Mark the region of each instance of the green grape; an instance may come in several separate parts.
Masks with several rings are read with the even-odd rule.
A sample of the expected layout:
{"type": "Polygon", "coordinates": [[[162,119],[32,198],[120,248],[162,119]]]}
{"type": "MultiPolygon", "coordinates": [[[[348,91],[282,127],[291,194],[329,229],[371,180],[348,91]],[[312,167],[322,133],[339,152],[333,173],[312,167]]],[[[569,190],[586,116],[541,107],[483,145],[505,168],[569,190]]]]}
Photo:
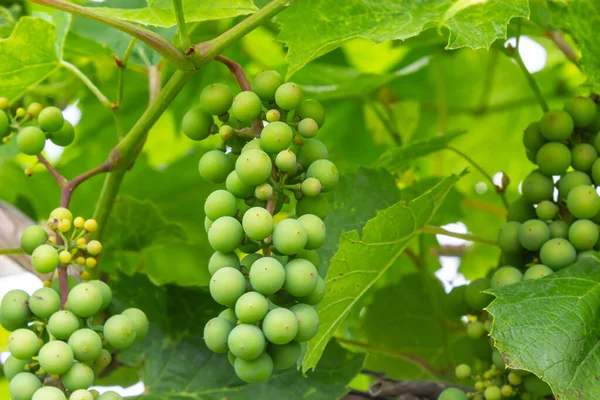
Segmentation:
{"type": "Polygon", "coordinates": [[[289,309],[295,314],[298,324],[298,331],[294,339],[299,342],[306,342],[313,338],[317,333],[319,326],[319,318],[316,310],[312,306],[305,304],[296,304],[289,309]]]}
{"type": "Polygon", "coordinates": [[[37,355],[40,348],[40,342],[35,333],[28,329],[20,328],[11,333],[8,339],[8,349],[12,356],[20,360],[27,360],[37,355]]]}
{"type": "Polygon", "coordinates": [[[536,164],[537,151],[535,151],[535,152],[528,149],[526,149],[525,154],[527,158],[532,164],[536,164]]]}
{"type": "Polygon", "coordinates": [[[598,227],[593,221],[582,219],[574,222],[570,227],[568,233],[568,238],[572,245],[579,251],[592,250],[598,241],[599,237],[598,227]]]}
{"type": "Polygon", "coordinates": [[[285,269],[279,261],[271,257],[262,257],[253,263],[250,269],[249,275],[250,283],[253,289],[264,295],[270,295],[275,293],[281,289],[285,281],[285,269]]]}
{"type": "Polygon", "coordinates": [[[251,140],[242,148],[241,153],[243,153],[249,150],[262,150],[261,143],[260,139],[256,138],[251,140]]]}
{"type": "Polygon", "coordinates": [[[514,393],[513,388],[509,385],[503,385],[501,389],[501,392],[502,396],[506,397],[510,397],[514,393]]]}
{"type": "Polygon", "coordinates": [[[527,269],[524,275],[524,280],[537,279],[542,278],[549,275],[553,273],[553,270],[546,266],[547,265],[539,264],[535,264],[527,269]]]}
{"type": "Polygon", "coordinates": [[[229,335],[234,328],[235,323],[221,317],[217,317],[208,321],[208,322],[205,326],[203,335],[206,346],[212,351],[216,353],[225,353],[229,351],[227,343],[229,335]]]}
{"type": "Polygon", "coordinates": [[[218,251],[213,253],[209,260],[208,265],[209,274],[214,275],[219,269],[227,267],[234,268],[240,270],[240,261],[237,255],[233,252],[229,253],[223,253],[218,251]]]}
{"type": "Polygon", "coordinates": [[[296,315],[291,311],[285,308],[275,308],[267,313],[262,323],[262,330],[267,340],[271,343],[282,345],[291,342],[297,335],[299,327],[296,315]]]}
{"type": "Polygon", "coordinates": [[[241,154],[237,160],[235,166],[235,170],[240,180],[248,185],[255,186],[265,182],[271,174],[272,168],[271,160],[267,153],[261,150],[251,149],[241,154]]]}
{"type": "Polygon", "coordinates": [[[525,129],[523,137],[523,144],[525,148],[533,152],[537,152],[547,141],[542,135],[539,129],[539,122],[533,122],[525,129]]]}
{"type": "Polygon", "coordinates": [[[292,175],[296,173],[298,169],[296,156],[294,152],[290,150],[283,150],[277,154],[276,158],[275,163],[277,167],[280,171],[285,172],[292,175]]]}
{"type": "Polygon", "coordinates": [[[264,101],[271,101],[275,100],[275,94],[278,88],[283,84],[283,80],[280,74],[277,71],[269,70],[268,71],[264,71],[258,74],[255,79],[252,87],[254,92],[264,101]]]}
{"type": "MultiPolygon", "coordinates": [[[[593,134],[599,133],[600,129],[600,105],[596,104],[596,114],[593,122],[587,127],[586,128],[587,131],[593,134]]],[[[596,146],[597,151],[598,150],[598,146],[596,146]]]]}
{"type": "Polygon", "coordinates": [[[567,101],[564,106],[564,109],[572,118],[574,126],[580,128],[586,127],[592,124],[596,117],[596,104],[589,98],[579,96],[567,101]]]}
{"type": "Polygon", "coordinates": [[[38,360],[40,365],[48,374],[55,375],[62,375],[72,367],[74,359],[73,352],[68,344],[61,341],[51,341],[43,346],[40,350],[38,360]]]}
{"type": "Polygon", "coordinates": [[[552,391],[549,385],[534,375],[529,375],[524,378],[524,384],[525,390],[533,394],[543,397],[552,395],[552,391]]]}
{"type": "Polygon", "coordinates": [[[9,133],[10,123],[9,119],[5,111],[0,111],[0,138],[4,137],[9,133]]]}
{"type": "Polygon", "coordinates": [[[222,125],[220,129],[219,130],[219,134],[220,138],[224,141],[227,141],[233,138],[234,138],[235,132],[235,131],[231,126],[227,125],[222,125]]]}
{"type": "Polygon", "coordinates": [[[45,108],[39,113],[38,118],[38,122],[41,129],[47,132],[55,132],[59,130],[63,126],[64,120],[61,110],[59,108],[50,106],[45,108]]]}
{"type": "Polygon", "coordinates": [[[464,392],[459,389],[455,388],[448,388],[443,391],[439,394],[438,400],[468,400],[467,396],[464,392]]]}
{"type": "Polygon", "coordinates": [[[123,399],[120,395],[115,392],[111,391],[108,391],[99,396],[96,400],[123,400],[123,399]]]}
{"type": "Polygon", "coordinates": [[[491,282],[486,278],[479,278],[470,282],[467,286],[465,294],[465,299],[468,305],[474,310],[481,310],[487,306],[494,298],[493,296],[483,292],[491,288],[491,282]]]}
{"type": "Polygon", "coordinates": [[[332,190],[337,184],[339,180],[339,173],[336,166],[328,160],[321,159],[311,163],[307,170],[306,174],[307,178],[315,178],[321,183],[323,192],[327,192],[332,190]]]}
{"type": "Polygon", "coordinates": [[[95,287],[100,292],[102,297],[102,301],[101,310],[106,309],[110,304],[112,300],[112,292],[109,286],[105,282],[98,280],[91,280],[86,283],[88,283],[95,287]]]}
{"type": "Polygon", "coordinates": [[[470,310],[465,298],[467,287],[467,285],[454,286],[451,291],[447,294],[446,300],[443,304],[447,310],[449,315],[460,317],[468,314],[470,310]]]}
{"type": "Polygon", "coordinates": [[[252,253],[247,255],[242,259],[241,264],[245,269],[249,271],[252,265],[258,260],[262,258],[261,254],[252,253]]]}
{"type": "Polygon", "coordinates": [[[61,128],[57,131],[50,133],[49,137],[54,144],[64,147],[69,145],[73,142],[75,134],[73,125],[69,122],[65,120],[61,128]]]}
{"type": "Polygon", "coordinates": [[[268,345],[267,352],[272,359],[273,363],[275,369],[281,369],[281,370],[290,368],[296,364],[301,355],[302,348],[299,342],[295,341],[292,341],[288,343],[283,345],[278,345],[271,343],[268,345]]]}
{"type": "Polygon", "coordinates": [[[296,254],[305,248],[308,240],[308,235],[306,230],[302,224],[298,221],[293,219],[284,219],[275,226],[272,236],[273,243],[278,252],[285,255],[289,255],[296,254]]]}
{"type": "Polygon", "coordinates": [[[511,266],[507,266],[499,268],[492,277],[491,282],[491,288],[498,288],[511,285],[519,282],[523,280],[523,274],[517,269],[511,266]]]}
{"type": "Polygon", "coordinates": [[[246,281],[243,275],[239,270],[228,267],[217,270],[212,277],[209,285],[210,293],[214,300],[220,304],[229,307],[233,307],[238,299],[246,292],[246,281]]]}
{"type": "Polygon", "coordinates": [[[285,290],[293,296],[298,297],[302,297],[310,295],[313,290],[317,287],[318,279],[319,275],[314,265],[308,261],[303,259],[295,259],[285,264],[285,272],[286,276],[284,286],[285,290]]]}
{"type": "Polygon", "coordinates": [[[202,156],[199,162],[199,171],[202,178],[211,183],[224,183],[227,177],[234,169],[234,165],[230,158],[226,154],[219,150],[211,150],[202,156]]]}
{"type": "Polygon", "coordinates": [[[511,203],[508,210],[507,221],[525,222],[527,220],[536,218],[536,214],[535,209],[531,203],[526,200],[522,197],[520,197],[512,203],[511,203]]]}
{"type": "Polygon", "coordinates": [[[549,200],[544,200],[538,204],[538,206],[536,209],[536,213],[539,219],[545,221],[549,221],[554,219],[558,213],[559,210],[557,205],[553,202],[549,200]]]}
{"type": "Polygon", "coordinates": [[[85,328],[76,331],[68,338],[68,344],[72,350],[76,360],[83,362],[93,361],[99,357],[102,349],[102,341],[99,335],[93,330],[85,328]]]}
{"type": "Polygon", "coordinates": [[[29,306],[33,314],[40,318],[44,319],[48,318],[60,309],[61,304],[60,297],[55,291],[50,288],[41,288],[34,292],[29,300],[29,306]]]}
{"type": "Polygon", "coordinates": [[[319,127],[315,120],[311,118],[303,118],[298,124],[297,131],[305,138],[311,138],[317,135],[319,127]]]}
{"type": "Polygon", "coordinates": [[[320,258],[318,254],[315,250],[303,250],[294,256],[297,258],[300,258],[305,259],[309,261],[314,265],[316,266],[320,265],[320,258]]]}
{"type": "Polygon", "coordinates": [[[81,363],[75,363],[67,372],[62,375],[62,382],[65,388],[69,391],[74,391],[79,390],[86,389],[93,385],[94,381],[94,373],[92,369],[88,365],[81,363]]]}
{"type": "Polygon", "coordinates": [[[69,398],[69,400],[94,400],[94,397],[91,392],[81,389],[73,392],[69,398]]]}
{"type": "Polygon", "coordinates": [[[204,208],[205,214],[209,219],[214,221],[223,216],[235,216],[237,212],[237,201],[234,195],[227,191],[221,189],[213,192],[209,195],[205,203],[204,208]]]}
{"type": "Polygon", "coordinates": [[[297,221],[303,226],[307,233],[307,241],[304,249],[311,250],[317,249],[324,244],[326,237],[326,228],[324,222],[318,217],[314,215],[310,214],[306,214],[299,217],[297,221]]]}
{"type": "Polygon", "coordinates": [[[63,340],[67,340],[74,332],[80,328],[80,323],[78,318],[71,311],[65,310],[61,310],[52,315],[49,320],[47,325],[48,330],[52,335],[58,339],[63,340]]]}
{"type": "Polygon", "coordinates": [[[44,133],[38,128],[33,126],[28,126],[21,129],[17,135],[17,146],[21,152],[27,155],[36,155],[42,152],[43,148],[44,149],[46,137],[44,133]]]}
{"type": "Polygon", "coordinates": [[[573,188],[577,186],[584,185],[588,186],[592,185],[592,181],[587,173],[579,171],[571,171],[563,175],[557,183],[556,185],[559,191],[559,200],[566,200],[570,192],[573,188]]]}
{"type": "Polygon", "coordinates": [[[191,140],[200,141],[205,139],[210,135],[210,131],[214,121],[212,116],[200,108],[193,108],[188,110],[184,116],[181,124],[181,128],[184,134],[191,140]]]}
{"type": "Polygon", "coordinates": [[[263,353],[258,358],[249,361],[239,358],[235,360],[234,366],[236,374],[242,381],[253,384],[263,382],[269,379],[273,370],[273,362],[271,358],[267,353],[263,353]]]}
{"type": "Polygon", "coordinates": [[[227,190],[237,198],[246,199],[252,197],[254,194],[255,190],[254,186],[246,184],[240,180],[238,175],[236,171],[234,170],[227,176],[225,184],[227,190]]]}
{"type": "Polygon", "coordinates": [[[13,325],[25,325],[27,319],[31,316],[31,312],[28,303],[30,300],[29,294],[22,290],[11,290],[5,294],[0,305],[0,313],[5,321],[12,322],[13,325]]]}
{"type": "Polygon", "coordinates": [[[302,182],[301,186],[301,190],[302,192],[305,196],[314,197],[320,194],[322,190],[322,186],[320,182],[315,178],[307,178],[302,182]]]}
{"type": "Polygon", "coordinates": [[[200,108],[207,112],[208,114],[217,115],[225,114],[231,108],[233,101],[233,96],[232,92],[228,86],[220,83],[215,83],[205,87],[200,94],[200,100],[199,104],[200,108]]]}
{"type": "Polygon", "coordinates": [[[296,214],[299,216],[310,214],[316,215],[318,217],[322,220],[326,218],[329,211],[329,204],[327,198],[323,195],[319,195],[314,197],[304,197],[296,203],[296,214]]]}
{"type": "Polygon", "coordinates": [[[458,379],[466,379],[470,377],[471,373],[471,369],[469,365],[465,364],[459,364],[455,369],[455,374],[458,379]]]}
{"type": "Polygon", "coordinates": [[[497,239],[498,245],[502,251],[508,254],[514,255],[519,254],[523,252],[523,248],[519,239],[519,232],[521,228],[521,224],[517,222],[511,221],[513,222],[508,222],[503,225],[499,232],[499,234],[497,239]]]}
{"type": "Polygon", "coordinates": [[[523,379],[522,378],[520,375],[514,372],[510,372],[507,377],[508,382],[512,385],[515,386],[517,386],[521,384],[523,379]]]}
{"type": "Polygon", "coordinates": [[[134,323],[128,316],[122,315],[114,315],[107,320],[103,329],[104,336],[107,342],[112,346],[119,349],[124,349],[130,347],[136,339],[136,331],[134,323]]]}
{"type": "Polygon", "coordinates": [[[540,260],[545,265],[556,271],[572,264],[576,259],[576,250],[570,242],[564,239],[557,238],[550,240],[543,245],[540,251],[540,260]]]}
{"type": "Polygon", "coordinates": [[[96,360],[94,360],[93,364],[94,366],[100,368],[98,369],[103,369],[107,367],[112,362],[112,358],[111,354],[108,350],[104,349],[100,350],[100,354],[96,360]]]}
{"type": "Polygon", "coordinates": [[[326,147],[321,141],[314,139],[305,139],[299,149],[297,157],[299,162],[307,168],[315,161],[324,159],[328,159],[329,155],[326,147]]]}
{"type": "Polygon", "coordinates": [[[277,121],[268,124],[262,131],[261,136],[261,146],[264,151],[271,154],[278,153],[288,148],[292,143],[293,133],[291,128],[286,123],[277,121]]]}
{"type": "Polygon", "coordinates": [[[567,206],[571,214],[578,219],[589,219],[595,216],[600,210],[600,198],[593,186],[587,186],[581,185],[572,189],[567,197],[567,206]]]}
{"type": "Polygon", "coordinates": [[[51,386],[46,386],[37,390],[31,399],[32,400],[66,400],[65,396],[61,390],[55,387],[51,386]]]}
{"type": "Polygon", "coordinates": [[[266,183],[265,183],[258,185],[255,190],[254,195],[258,200],[266,201],[272,198],[273,194],[273,188],[270,184],[266,183]]]}
{"type": "Polygon", "coordinates": [[[496,386],[491,386],[487,388],[486,387],[484,394],[486,400],[501,400],[502,396],[502,393],[500,388],[496,386]]]}
{"type": "Polygon", "coordinates": [[[558,142],[565,140],[570,136],[574,128],[574,123],[572,118],[566,111],[554,109],[547,112],[540,121],[539,126],[540,131],[547,140],[558,142]]]}
{"type": "Polygon", "coordinates": [[[46,274],[54,271],[58,267],[59,263],[59,258],[57,250],[50,245],[43,244],[39,246],[33,251],[31,261],[33,268],[38,272],[42,274],[46,274]]]}
{"type": "Polygon", "coordinates": [[[555,142],[551,142],[544,145],[537,153],[536,158],[536,162],[538,165],[541,172],[548,176],[564,174],[571,164],[572,160],[571,153],[568,147],[561,143],[555,142]]]}
{"type": "Polygon", "coordinates": [[[13,378],[10,382],[8,390],[12,400],[30,400],[36,391],[42,387],[42,383],[38,377],[31,373],[27,372],[22,372],[13,377],[13,378]]]}
{"type": "Polygon", "coordinates": [[[94,315],[100,311],[103,303],[103,297],[101,292],[94,285],[87,283],[81,283],[73,288],[68,295],[68,309],[78,316],[85,318],[94,315]]]}
{"type": "Polygon", "coordinates": [[[56,208],[50,213],[49,220],[55,220],[60,221],[64,219],[68,219],[71,223],[73,220],[73,216],[71,212],[67,208],[61,207],[57,207],[59,208],[56,208]]]}
{"type": "Polygon", "coordinates": [[[278,111],[280,110],[272,109],[266,112],[266,119],[269,123],[271,122],[280,121],[281,117],[281,113],[278,111]]]}
{"type": "Polygon", "coordinates": [[[506,368],[504,359],[501,353],[496,349],[494,349],[492,353],[492,361],[497,370],[502,371],[506,368]]]}
{"type": "Polygon", "coordinates": [[[542,201],[552,199],[554,190],[554,184],[552,178],[547,176],[536,170],[531,172],[524,180],[522,186],[523,198],[532,204],[536,204],[542,201]]]}
{"type": "Polygon", "coordinates": [[[519,241],[523,248],[532,251],[538,251],[544,243],[550,239],[550,231],[546,223],[537,219],[524,222],[519,228],[518,237],[519,241]]]}
{"type": "Polygon", "coordinates": [[[319,102],[309,99],[301,102],[296,110],[296,114],[302,118],[311,118],[316,122],[319,127],[322,127],[325,121],[325,113],[324,109],[319,102]]]}
{"type": "Polygon", "coordinates": [[[254,325],[246,324],[240,324],[233,328],[228,337],[228,346],[233,355],[240,359],[249,361],[254,360],[260,356],[264,352],[266,345],[265,337],[261,329],[254,325]]]}
{"type": "Polygon", "coordinates": [[[594,163],[591,170],[591,174],[593,181],[596,185],[599,185],[600,183],[600,159],[597,159],[594,163]]]}
{"type": "Polygon", "coordinates": [[[272,215],[264,208],[260,207],[253,207],[244,214],[242,222],[243,230],[249,238],[259,241],[268,237],[273,231],[274,223],[272,215]]]}
{"type": "Polygon", "coordinates": [[[250,91],[244,91],[235,96],[231,112],[236,119],[242,122],[249,122],[259,117],[262,110],[262,104],[260,98],[254,93],[250,91]]]}
{"type": "Polygon", "coordinates": [[[48,234],[43,228],[38,225],[33,225],[26,228],[21,236],[20,243],[21,247],[26,253],[31,255],[34,250],[39,246],[45,243],[48,239],[48,234]]]}
{"type": "Polygon", "coordinates": [[[234,310],[230,308],[228,308],[219,313],[218,317],[224,318],[225,319],[229,321],[234,325],[236,325],[238,321],[237,317],[234,310]]]}
{"type": "Polygon", "coordinates": [[[269,306],[266,297],[257,292],[247,292],[238,299],[235,305],[235,312],[237,317],[240,322],[250,324],[259,322],[264,318],[268,311],[269,306]]]}
{"type": "Polygon", "coordinates": [[[472,339],[478,339],[484,336],[486,332],[483,323],[482,323],[478,321],[472,321],[474,322],[469,322],[467,325],[467,336],[468,336],[472,339]]]}
{"type": "Polygon", "coordinates": [[[284,110],[292,110],[298,107],[301,103],[303,95],[301,88],[295,83],[291,82],[287,82],[278,87],[275,93],[275,100],[277,105],[284,110]]]}
{"type": "Polygon", "coordinates": [[[573,169],[585,172],[589,172],[591,170],[593,165],[598,158],[598,154],[596,150],[591,144],[582,143],[574,146],[571,150],[571,157],[572,159],[571,164],[573,169]]]}
{"type": "Polygon", "coordinates": [[[243,240],[243,230],[242,226],[238,220],[232,217],[222,217],[212,223],[208,233],[208,239],[211,246],[214,250],[226,253],[234,251],[237,247],[241,245],[243,240]]]}
{"type": "Polygon", "coordinates": [[[25,371],[26,366],[28,365],[31,360],[21,360],[11,355],[6,360],[3,365],[3,369],[5,378],[10,381],[18,374],[25,371]]]}

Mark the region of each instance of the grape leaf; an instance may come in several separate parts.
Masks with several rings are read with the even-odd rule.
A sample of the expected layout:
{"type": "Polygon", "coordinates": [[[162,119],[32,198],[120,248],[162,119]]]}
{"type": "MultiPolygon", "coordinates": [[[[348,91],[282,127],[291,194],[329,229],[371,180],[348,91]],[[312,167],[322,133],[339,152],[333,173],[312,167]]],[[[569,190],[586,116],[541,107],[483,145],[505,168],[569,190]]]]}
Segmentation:
{"type": "Polygon", "coordinates": [[[277,18],[283,24],[279,38],[290,48],[287,56],[290,66],[287,73],[290,76],[308,62],[335,49],[348,40],[357,37],[367,38],[375,42],[398,39],[403,40],[417,35],[432,23],[442,21],[444,26],[451,30],[447,47],[453,49],[461,47],[488,48],[494,40],[506,37],[506,26],[513,17],[527,17],[529,13],[528,0],[471,2],[468,7],[448,13],[455,3],[451,0],[391,0],[350,0],[342,2],[335,0],[304,0],[296,4],[277,18]]]}
{"type": "Polygon", "coordinates": [[[303,364],[303,371],[315,368],[328,342],[353,307],[389,268],[393,266],[399,267],[397,261],[412,238],[419,234],[419,229],[429,222],[453,185],[459,180],[460,176],[453,175],[446,178],[433,188],[409,203],[400,202],[379,213],[376,217],[368,221],[363,230],[362,239],[357,231],[351,231],[342,234],[338,251],[332,259],[326,280],[327,286],[325,297],[318,307],[321,324],[318,333],[309,343],[303,364]]]}
{"type": "MultiPolygon", "coordinates": [[[[257,10],[251,0],[216,0],[200,2],[193,0],[183,0],[182,3],[186,22],[196,22],[223,19],[243,15],[250,14],[257,10]]],[[[125,8],[115,8],[99,7],[93,9],[102,14],[145,25],[150,25],[164,27],[171,27],[177,25],[172,0],[146,0],[148,7],[131,9],[125,8]]]]}
{"type": "Polygon", "coordinates": [[[600,365],[600,348],[598,344],[598,333],[600,329],[600,269],[597,259],[585,258],[572,266],[542,279],[530,280],[492,291],[497,298],[487,308],[494,318],[491,336],[496,340],[496,346],[504,355],[506,362],[511,368],[528,370],[549,383],[556,397],[563,400],[600,398],[600,389],[598,385],[600,365]]]}
{"type": "Polygon", "coordinates": [[[359,371],[364,361],[364,355],[350,353],[334,343],[325,352],[322,364],[305,378],[294,368],[275,372],[271,379],[261,384],[245,384],[235,377],[233,369],[230,365],[226,354],[214,354],[206,348],[203,338],[203,331],[205,323],[220,312],[220,308],[205,291],[186,289],[173,286],[155,287],[140,275],[130,278],[120,276],[110,282],[115,295],[113,304],[115,308],[139,307],[147,313],[151,324],[150,333],[146,340],[119,354],[119,360],[129,365],[141,365],[142,377],[146,387],[145,393],[137,399],[149,400],[218,399],[230,398],[238,400],[266,399],[270,398],[296,400],[308,398],[318,400],[335,400],[347,393],[346,386],[359,371]]]}

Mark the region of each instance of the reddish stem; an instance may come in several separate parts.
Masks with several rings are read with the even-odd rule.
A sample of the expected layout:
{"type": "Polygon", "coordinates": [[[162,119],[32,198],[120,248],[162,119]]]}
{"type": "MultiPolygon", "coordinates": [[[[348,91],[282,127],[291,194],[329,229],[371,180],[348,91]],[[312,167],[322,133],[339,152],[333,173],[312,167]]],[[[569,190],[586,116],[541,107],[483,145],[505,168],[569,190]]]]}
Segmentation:
{"type": "Polygon", "coordinates": [[[70,203],[71,197],[75,189],[82,183],[86,180],[92,177],[101,173],[109,172],[113,168],[113,164],[109,161],[107,161],[100,165],[80,175],[65,183],[61,190],[62,195],[61,198],[61,207],[67,208],[70,203]]]}
{"type": "Polygon", "coordinates": [[[44,165],[51,174],[53,177],[57,182],[60,188],[64,187],[63,186],[67,182],[66,178],[59,173],[41,153],[37,155],[37,157],[40,162],[44,165]]]}

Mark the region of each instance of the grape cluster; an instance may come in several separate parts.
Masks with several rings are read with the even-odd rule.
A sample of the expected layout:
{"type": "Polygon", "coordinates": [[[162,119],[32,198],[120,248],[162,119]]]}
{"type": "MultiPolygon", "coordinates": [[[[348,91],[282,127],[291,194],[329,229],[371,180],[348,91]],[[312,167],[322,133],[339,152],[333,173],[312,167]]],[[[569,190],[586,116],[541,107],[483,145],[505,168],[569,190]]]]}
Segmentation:
{"type": "Polygon", "coordinates": [[[225,184],[225,189],[216,190],[208,196],[204,205],[209,243],[215,251],[209,261],[208,268],[211,275],[210,292],[214,300],[227,308],[205,325],[204,339],[208,348],[217,353],[227,353],[237,375],[245,382],[254,383],[268,379],[274,369],[286,369],[296,364],[301,352],[301,343],[310,340],[317,332],[320,320],[314,307],[324,297],[325,285],[317,270],[319,259],[316,251],[325,241],[326,228],[324,222],[328,209],[327,200],[323,193],[331,191],[339,181],[338,169],[329,161],[327,148],[315,137],[325,121],[325,114],[321,105],[314,100],[304,99],[301,88],[293,82],[284,83],[277,71],[264,71],[256,77],[252,91],[243,91],[234,97],[228,86],[218,83],[209,85],[201,91],[199,107],[188,111],[183,120],[182,129],[190,139],[201,140],[218,133],[222,143],[220,147],[204,154],[199,163],[200,176],[211,183],[225,184]],[[278,216],[284,205],[291,202],[291,195],[296,199],[295,217],[278,216]]]}
{"type": "MultiPolygon", "coordinates": [[[[62,306],[60,293],[59,280],[48,281],[30,296],[22,290],[12,290],[3,297],[0,304],[0,324],[11,333],[8,339],[8,348],[11,355],[4,364],[4,372],[9,382],[9,392],[13,400],[66,400],[68,394],[70,400],[122,400],[121,396],[114,392],[108,392],[101,395],[96,390],[88,390],[93,384],[95,377],[110,364],[115,350],[130,347],[134,342],[143,340],[148,333],[149,322],[143,311],[132,308],[109,318],[102,324],[104,314],[112,299],[112,292],[107,284],[99,280],[91,280],[81,283],[69,276],[67,302],[62,306]]],[[[21,240],[22,249],[32,256],[32,264],[39,273],[52,273],[59,268],[64,268],[75,259],[78,264],[92,268],[96,266],[96,256],[101,252],[101,245],[98,241],[85,239],[85,235],[98,229],[96,221],[74,218],[67,208],[57,208],[49,215],[48,226],[55,234],[51,237],[41,226],[31,226],[24,231],[21,240]]]]}
{"type": "Polygon", "coordinates": [[[27,155],[36,155],[42,152],[44,148],[46,139],[50,139],[55,144],[59,146],[67,146],[73,142],[74,138],[74,128],[68,121],[64,120],[61,110],[53,106],[45,107],[38,103],[31,103],[26,109],[21,107],[14,109],[10,107],[8,99],[4,98],[0,98],[0,137],[3,143],[7,143],[15,133],[16,135],[16,142],[18,147],[21,152],[27,155]]]}

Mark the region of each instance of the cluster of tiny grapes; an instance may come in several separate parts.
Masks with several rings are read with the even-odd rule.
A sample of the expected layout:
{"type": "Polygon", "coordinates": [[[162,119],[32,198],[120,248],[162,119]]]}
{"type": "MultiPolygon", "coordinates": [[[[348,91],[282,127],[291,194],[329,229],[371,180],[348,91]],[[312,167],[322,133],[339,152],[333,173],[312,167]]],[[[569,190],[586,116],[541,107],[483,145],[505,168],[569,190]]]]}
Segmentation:
{"type": "MultiPolygon", "coordinates": [[[[66,400],[68,395],[69,400],[122,400],[121,396],[114,392],[107,392],[101,395],[96,390],[89,390],[95,379],[111,362],[115,350],[127,348],[137,341],[142,341],[148,333],[149,323],[143,311],[133,307],[104,321],[104,314],[112,299],[112,292],[107,284],[99,280],[88,280],[82,284],[69,275],[67,302],[61,305],[61,291],[59,279],[55,276],[30,296],[22,290],[10,290],[2,299],[0,305],[0,322],[5,329],[12,332],[8,339],[9,357],[4,364],[4,374],[9,381],[9,392],[13,400],[66,400]]],[[[96,266],[96,256],[101,252],[101,245],[98,241],[85,239],[85,235],[98,229],[96,221],[74,218],[67,208],[57,208],[49,215],[48,226],[54,235],[50,235],[40,226],[27,227],[21,238],[21,245],[24,251],[32,256],[32,264],[37,271],[44,274],[53,273],[59,268],[64,268],[75,259],[78,265],[96,266]]]]}
{"type": "Polygon", "coordinates": [[[7,143],[13,135],[16,135],[16,142],[18,147],[21,152],[27,155],[35,155],[39,154],[44,150],[45,142],[48,138],[55,144],[59,146],[67,146],[73,142],[74,138],[74,128],[68,121],[64,120],[61,110],[53,106],[45,107],[39,103],[31,103],[27,108],[19,107],[15,109],[10,106],[8,99],[0,97],[0,137],[3,143],[7,143]]]}
{"type": "Polygon", "coordinates": [[[182,123],[183,132],[192,139],[201,140],[218,133],[222,143],[220,147],[204,154],[199,163],[200,176],[211,183],[225,184],[225,189],[219,189],[210,194],[205,202],[206,228],[210,245],[215,251],[209,260],[210,292],[214,300],[227,308],[205,325],[204,338],[207,347],[217,353],[227,353],[238,377],[246,382],[255,383],[268,379],[274,369],[285,369],[294,366],[300,357],[301,343],[310,340],[317,332],[320,320],[314,307],[324,297],[325,285],[317,270],[319,258],[315,250],[324,244],[326,232],[324,221],[328,211],[328,203],[323,193],[331,191],[339,181],[338,170],[328,158],[327,148],[315,137],[325,121],[325,114],[321,105],[313,100],[303,99],[302,89],[293,82],[284,83],[277,71],[264,71],[256,77],[251,91],[243,91],[234,97],[228,86],[218,83],[209,85],[201,91],[199,107],[188,111],[182,123]],[[296,198],[295,217],[275,217],[286,203],[290,203],[290,195],[296,198]]]}

